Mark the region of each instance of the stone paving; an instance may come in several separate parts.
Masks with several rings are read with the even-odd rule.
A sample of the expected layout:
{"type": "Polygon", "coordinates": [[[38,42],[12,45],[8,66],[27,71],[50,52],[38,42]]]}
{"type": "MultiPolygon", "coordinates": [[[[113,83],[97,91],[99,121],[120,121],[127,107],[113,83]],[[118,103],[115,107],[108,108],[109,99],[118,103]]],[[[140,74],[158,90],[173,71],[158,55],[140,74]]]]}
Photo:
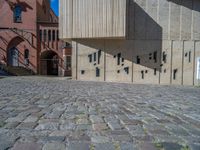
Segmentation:
{"type": "Polygon", "coordinates": [[[12,77],[8,78],[0,79],[0,150],[95,150],[200,150],[200,88],[194,87],[169,86],[147,85],[140,85],[113,83],[89,82],[73,81],[62,78],[26,77],[12,77]]]}

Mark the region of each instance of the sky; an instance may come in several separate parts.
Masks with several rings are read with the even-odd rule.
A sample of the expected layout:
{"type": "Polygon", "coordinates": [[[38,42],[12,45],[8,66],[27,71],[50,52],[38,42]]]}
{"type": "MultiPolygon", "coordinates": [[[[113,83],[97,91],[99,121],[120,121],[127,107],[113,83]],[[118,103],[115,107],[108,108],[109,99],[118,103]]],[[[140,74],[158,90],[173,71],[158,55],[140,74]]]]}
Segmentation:
{"type": "Polygon", "coordinates": [[[59,12],[58,14],[58,1],[60,0],[51,0],[51,7],[54,11],[57,16],[58,16],[59,12]]]}

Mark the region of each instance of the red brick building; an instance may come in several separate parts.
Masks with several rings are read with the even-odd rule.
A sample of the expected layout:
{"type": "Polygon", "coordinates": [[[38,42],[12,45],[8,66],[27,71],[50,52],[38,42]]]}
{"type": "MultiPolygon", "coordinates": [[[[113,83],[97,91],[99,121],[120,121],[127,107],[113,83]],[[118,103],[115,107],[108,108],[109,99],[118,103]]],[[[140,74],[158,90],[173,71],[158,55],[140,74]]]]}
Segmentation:
{"type": "Polygon", "coordinates": [[[59,40],[58,22],[58,18],[50,7],[50,3],[49,0],[0,0],[0,62],[5,64],[9,66],[18,67],[24,67],[33,71],[38,74],[45,75],[57,75],[62,76],[71,75],[71,49],[70,45],[59,40]]]}

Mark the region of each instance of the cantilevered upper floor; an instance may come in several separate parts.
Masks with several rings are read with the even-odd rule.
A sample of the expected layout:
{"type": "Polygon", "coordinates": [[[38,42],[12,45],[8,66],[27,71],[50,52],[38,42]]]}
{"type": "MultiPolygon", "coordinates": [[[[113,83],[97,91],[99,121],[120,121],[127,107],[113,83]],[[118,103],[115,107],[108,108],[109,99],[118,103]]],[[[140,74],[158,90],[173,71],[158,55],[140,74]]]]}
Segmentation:
{"type": "Polygon", "coordinates": [[[76,38],[124,38],[125,36],[126,14],[126,0],[60,0],[60,28],[61,38],[71,39],[76,38]]]}
{"type": "Polygon", "coordinates": [[[133,0],[60,0],[60,39],[83,39],[90,38],[119,39],[150,40],[200,40],[200,0],[133,0]]]}

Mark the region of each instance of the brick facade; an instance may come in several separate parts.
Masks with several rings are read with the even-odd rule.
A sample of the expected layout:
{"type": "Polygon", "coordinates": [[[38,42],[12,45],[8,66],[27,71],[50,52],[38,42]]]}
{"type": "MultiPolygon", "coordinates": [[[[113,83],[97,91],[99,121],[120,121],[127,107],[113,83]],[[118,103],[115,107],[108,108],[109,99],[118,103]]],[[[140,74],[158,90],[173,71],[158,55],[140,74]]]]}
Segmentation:
{"type": "MultiPolygon", "coordinates": [[[[28,0],[24,1],[20,0],[0,0],[0,12],[1,10],[0,19],[0,55],[1,63],[5,62],[6,65],[17,66],[25,67],[34,71],[35,73],[45,75],[57,75],[57,74],[61,76],[65,75],[66,69],[63,58],[63,51],[67,51],[63,47],[64,43],[58,39],[59,35],[58,26],[58,18],[51,9],[50,6],[49,0],[28,0]],[[15,18],[19,10],[15,10],[18,5],[20,8],[21,14],[19,22],[16,22],[15,18]],[[53,63],[57,71],[52,74],[51,70],[53,67],[53,63]],[[24,52],[28,50],[28,54],[24,52]],[[50,72],[46,71],[50,69],[50,72]]],[[[70,54],[72,49],[68,48],[70,54]]],[[[67,74],[70,75],[70,72],[67,74]]]]}

